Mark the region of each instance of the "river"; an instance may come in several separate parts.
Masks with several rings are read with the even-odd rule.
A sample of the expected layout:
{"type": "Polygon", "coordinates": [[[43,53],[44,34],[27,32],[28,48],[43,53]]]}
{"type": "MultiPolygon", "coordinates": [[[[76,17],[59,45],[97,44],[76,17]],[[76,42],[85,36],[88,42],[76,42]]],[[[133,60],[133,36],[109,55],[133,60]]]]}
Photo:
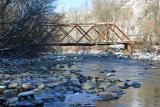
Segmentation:
{"type": "MultiPolygon", "coordinates": [[[[160,63],[156,62],[145,61],[135,60],[130,58],[126,58],[114,56],[92,55],[58,55],[52,54],[50,55],[45,55],[37,59],[33,59],[29,60],[25,59],[18,59],[14,60],[2,59],[1,62],[1,68],[2,66],[1,72],[5,70],[5,74],[0,75],[5,75],[1,80],[1,85],[8,87],[5,83],[12,84],[12,83],[17,84],[14,88],[8,88],[3,92],[15,92],[14,90],[15,88],[19,89],[18,86],[26,83],[32,84],[35,88],[31,89],[37,89],[37,84],[42,84],[40,91],[38,91],[38,98],[49,96],[48,99],[52,96],[56,97],[65,98],[61,103],[59,100],[55,100],[54,98],[50,101],[44,102],[46,107],[71,107],[67,105],[74,104],[92,104],[84,107],[144,107],[160,107],[160,63]],[[73,73],[70,72],[78,72],[87,77],[100,78],[104,78],[109,71],[115,71],[115,77],[123,81],[122,83],[127,80],[141,82],[141,88],[132,88],[124,89],[125,93],[119,99],[107,101],[98,101],[97,95],[93,94],[86,93],[86,91],[81,92],[81,89],[76,81],[70,85],[67,85],[71,83],[66,81],[65,85],[56,85],[57,87],[54,86],[53,81],[58,80],[56,81],[66,80],[67,75],[72,76],[73,80],[77,80],[80,81],[77,76],[73,73]],[[64,94],[66,96],[60,96],[64,94]]],[[[15,94],[11,97],[16,97],[17,99],[17,94],[15,94]]],[[[9,98],[11,93],[6,93],[9,94],[9,98]]],[[[84,76],[83,79],[80,80],[85,80],[84,76]]],[[[2,97],[6,94],[3,94],[2,97]]]]}
{"type": "Polygon", "coordinates": [[[94,75],[98,72],[96,71],[102,71],[108,69],[112,70],[116,70],[116,76],[120,78],[122,80],[130,80],[139,81],[142,85],[142,87],[137,89],[130,88],[126,90],[125,89],[125,93],[120,99],[112,101],[108,101],[98,102],[96,103],[96,107],[160,107],[160,69],[151,69],[152,66],[160,68],[159,67],[160,64],[152,62],[146,61],[139,61],[128,58],[119,58],[111,56],[110,57],[106,56],[93,56],[85,55],[87,56],[82,56],[82,62],[80,63],[75,64],[72,68],[76,68],[85,71],[85,72],[86,75],[92,73],[90,74],[94,75]]]}

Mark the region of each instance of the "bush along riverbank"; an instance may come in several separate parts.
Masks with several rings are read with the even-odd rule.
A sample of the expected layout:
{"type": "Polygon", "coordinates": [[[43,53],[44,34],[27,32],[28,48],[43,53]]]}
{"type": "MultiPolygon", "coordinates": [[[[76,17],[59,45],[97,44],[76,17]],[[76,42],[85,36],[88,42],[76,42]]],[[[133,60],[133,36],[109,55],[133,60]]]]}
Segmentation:
{"type": "Polygon", "coordinates": [[[86,76],[84,71],[76,69],[69,69],[76,63],[84,63],[80,61],[83,60],[76,56],[71,56],[47,55],[36,59],[13,59],[15,60],[1,59],[0,62],[0,105],[4,106],[15,107],[19,107],[26,106],[28,107],[33,106],[38,107],[36,106],[42,107],[45,105],[46,107],[50,107],[51,105],[75,107],[80,106],[95,106],[96,101],[105,101],[117,99],[121,97],[125,93],[125,89],[130,87],[137,88],[141,87],[141,84],[135,81],[125,80],[127,81],[122,81],[116,77],[116,70],[111,70],[97,71],[97,74],[100,74],[104,76],[92,75],[92,72],[86,76]]]}

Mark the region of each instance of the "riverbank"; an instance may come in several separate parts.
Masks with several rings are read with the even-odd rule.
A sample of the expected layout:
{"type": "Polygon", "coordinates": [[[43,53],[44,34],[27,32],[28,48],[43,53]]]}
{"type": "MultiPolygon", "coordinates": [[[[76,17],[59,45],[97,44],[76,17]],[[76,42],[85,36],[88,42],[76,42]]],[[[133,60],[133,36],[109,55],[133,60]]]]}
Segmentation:
{"type": "Polygon", "coordinates": [[[79,54],[92,55],[98,55],[96,56],[100,55],[100,56],[102,55],[107,56],[114,55],[118,57],[125,57],[123,58],[129,57],[133,59],[140,60],[142,60],[147,61],[145,60],[154,61],[158,61],[159,63],[160,59],[160,55],[155,52],[156,53],[151,52],[153,53],[141,51],[139,50],[135,50],[133,54],[131,55],[126,55],[124,51],[122,50],[124,50],[124,46],[122,45],[114,45],[116,46],[111,46],[111,48],[107,50],[102,50],[92,49],[88,51],[84,50],[82,52],[82,50],[77,52],[70,50],[63,52],[65,54],[76,54],[74,55],[78,54],[81,55],[79,54]]]}
{"type": "Polygon", "coordinates": [[[78,70],[78,66],[84,63],[84,57],[80,55],[59,55],[49,54],[38,58],[32,59],[1,59],[0,62],[1,69],[0,70],[0,97],[0,101],[1,105],[16,106],[20,106],[25,105],[29,106],[38,105],[49,107],[49,105],[53,105],[57,104],[58,105],[62,104],[62,107],[67,106],[79,106],[86,105],[94,106],[97,100],[103,101],[117,99],[121,97],[125,93],[124,89],[131,87],[137,88],[141,87],[141,84],[135,81],[131,80],[120,80],[116,75],[117,71],[112,68],[106,68],[102,70],[96,70],[89,73],[85,70],[78,70]],[[76,98],[82,98],[81,99],[76,98]]]}

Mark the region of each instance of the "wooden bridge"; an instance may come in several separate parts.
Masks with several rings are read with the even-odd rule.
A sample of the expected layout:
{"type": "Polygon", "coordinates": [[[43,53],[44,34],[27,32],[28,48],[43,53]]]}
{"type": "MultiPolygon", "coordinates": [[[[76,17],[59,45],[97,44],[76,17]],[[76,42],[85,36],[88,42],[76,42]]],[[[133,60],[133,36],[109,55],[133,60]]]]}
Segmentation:
{"type": "Polygon", "coordinates": [[[43,26],[47,27],[48,31],[47,30],[47,35],[50,35],[53,39],[56,38],[57,35],[59,40],[52,42],[52,40],[47,42],[46,45],[57,46],[86,46],[105,45],[125,44],[125,49],[131,53],[132,53],[132,43],[128,35],[125,34],[116,24],[112,23],[97,23],[79,24],[73,24],[75,23],[69,24],[53,24],[49,23],[51,24],[43,24],[43,26]]]}

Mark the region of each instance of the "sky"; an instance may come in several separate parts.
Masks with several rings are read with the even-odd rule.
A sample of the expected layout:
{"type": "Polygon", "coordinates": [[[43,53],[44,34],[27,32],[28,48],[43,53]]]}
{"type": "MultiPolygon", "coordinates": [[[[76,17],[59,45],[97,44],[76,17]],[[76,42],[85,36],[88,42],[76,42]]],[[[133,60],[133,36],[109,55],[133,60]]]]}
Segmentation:
{"type": "Polygon", "coordinates": [[[81,9],[81,8],[85,9],[86,5],[85,7],[85,3],[86,1],[88,5],[88,9],[92,8],[91,7],[91,1],[93,0],[57,0],[57,11],[61,12],[62,11],[67,11],[72,8],[74,8],[81,9]]]}

